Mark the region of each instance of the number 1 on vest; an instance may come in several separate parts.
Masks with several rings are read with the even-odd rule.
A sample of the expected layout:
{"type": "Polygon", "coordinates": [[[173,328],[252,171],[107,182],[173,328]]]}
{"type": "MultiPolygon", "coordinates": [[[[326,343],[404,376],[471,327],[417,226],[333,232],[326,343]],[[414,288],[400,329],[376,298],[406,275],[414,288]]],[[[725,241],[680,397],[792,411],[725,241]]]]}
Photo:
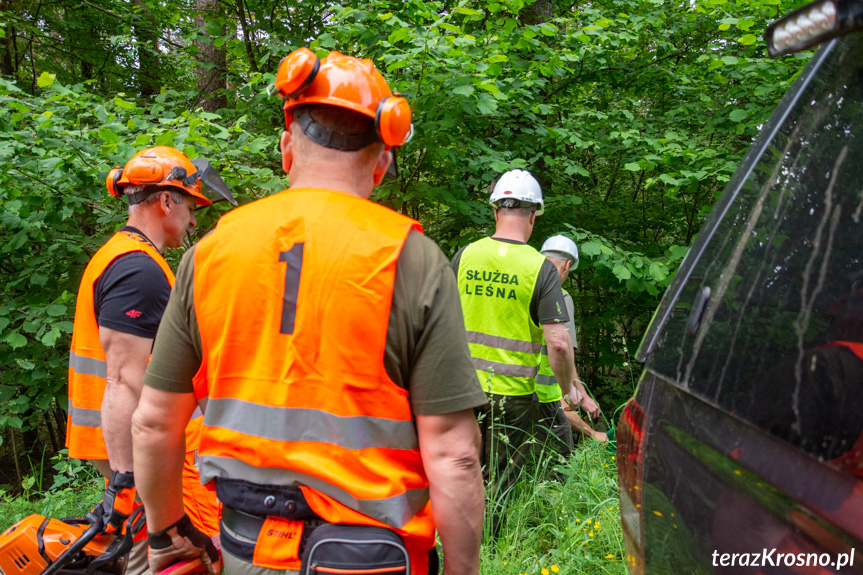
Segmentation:
{"type": "Polygon", "coordinates": [[[283,295],[283,305],[281,317],[280,333],[289,335],[293,334],[294,330],[296,311],[303,257],[304,243],[297,243],[287,251],[281,251],[279,255],[279,261],[286,263],[285,279],[285,283],[283,295]]]}

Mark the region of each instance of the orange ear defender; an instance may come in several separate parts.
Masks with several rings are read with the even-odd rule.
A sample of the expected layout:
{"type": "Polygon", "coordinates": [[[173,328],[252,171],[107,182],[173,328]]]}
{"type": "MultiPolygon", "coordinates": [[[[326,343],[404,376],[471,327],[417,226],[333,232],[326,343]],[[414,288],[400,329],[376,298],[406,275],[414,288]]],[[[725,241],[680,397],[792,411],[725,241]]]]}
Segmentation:
{"type": "Polygon", "coordinates": [[[381,139],[386,145],[397,146],[406,143],[412,126],[411,121],[412,117],[410,107],[406,99],[396,94],[396,95],[384,98],[378,105],[375,118],[375,128],[381,139]]]}
{"type": "MultiPolygon", "coordinates": [[[[294,120],[292,108],[304,104],[325,104],[346,108],[374,119],[376,134],[385,145],[397,147],[406,143],[412,132],[410,105],[405,98],[392,93],[386,81],[369,59],[362,60],[333,51],[321,61],[311,49],[303,47],[291,53],[281,61],[276,78],[275,86],[285,100],[284,110],[287,126],[294,120]]],[[[327,136],[321,145],[342,149],[333,143],[340,139],[327,136]]],[[[325,133],[327,129],[320,127],[316,132],[325,133]]]]}
{"type": "Polygon", "coordinates": [[[314,80],[320,67],[320,59],[309,48],[303,47],[293,52],[281,61],[277,73],[275,85],[284,98],[294,98],[307,86],[314,80]]]}
{"type": "Polygon", "coordinates": [[[106,187],[111,195],[117,197],[122,197],[122,192],[116,187],[123,174],[123,168],[119,167],[115,167],[110,170],[106,178],[106,187]]]}

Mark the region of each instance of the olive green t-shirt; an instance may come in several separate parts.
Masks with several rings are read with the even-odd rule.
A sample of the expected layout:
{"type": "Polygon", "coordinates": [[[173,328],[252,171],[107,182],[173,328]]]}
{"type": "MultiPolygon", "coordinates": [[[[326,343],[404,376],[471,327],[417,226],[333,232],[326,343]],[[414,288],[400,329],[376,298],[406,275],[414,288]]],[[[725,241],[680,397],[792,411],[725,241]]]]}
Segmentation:
{"type": "MultiPolygon", "coordinates": [[[[479,384],[470,355],[455,277],[445,256],[431,240],[416,231],[410,231],[398,259],[383,362],[387,372],[394,382],[408,390],[413,412],[418,415],[437,415],[486,406],[487,399],[479,384]]],[[[193,303],[194,247],[183,256],[172,293],[156,337],[152,359],[145,374],[144,384],[168,392],[188,393],[193,391],[192,379],[202,363],[202,345],[193,303]]],[[[358,349],[362,349],[362,342],[357,342],[358,349]]]]}

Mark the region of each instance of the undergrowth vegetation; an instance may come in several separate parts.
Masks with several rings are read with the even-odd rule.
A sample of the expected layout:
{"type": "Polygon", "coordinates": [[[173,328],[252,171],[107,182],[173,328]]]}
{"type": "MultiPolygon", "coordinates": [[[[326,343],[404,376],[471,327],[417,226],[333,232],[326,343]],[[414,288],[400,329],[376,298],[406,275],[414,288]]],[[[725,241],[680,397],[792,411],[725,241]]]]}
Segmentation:
{"type": "Polygon", "coordinates": [[[53,480],[50,485],[45,484],[45,478],[49,475],[43,467],[33,468],[31,474],[25,477],[18,495],[13,496],[8,486],[0,486],[0,531],[4,531],[8,527],[31,514],[39,514],[54,518],[75,517],[84,517],[101,498],[104,490],[104,482],[97,470],[87,462],[68,458],[66,449],[51,459],[53,480]]]}
{"type": "Polygon", "coordinates": [[[486,575],[612,574],[625,575],[626,571],[617,487],[617,471],[615,455],[603,444],[590,441],[577,448],[569,460],[561,463],[549,457],[526,470],[519,481],[502,501],[503,515],[500,535],[494,539],[487,535],[484,541],[481,559],[481,574],[486,575]]]}

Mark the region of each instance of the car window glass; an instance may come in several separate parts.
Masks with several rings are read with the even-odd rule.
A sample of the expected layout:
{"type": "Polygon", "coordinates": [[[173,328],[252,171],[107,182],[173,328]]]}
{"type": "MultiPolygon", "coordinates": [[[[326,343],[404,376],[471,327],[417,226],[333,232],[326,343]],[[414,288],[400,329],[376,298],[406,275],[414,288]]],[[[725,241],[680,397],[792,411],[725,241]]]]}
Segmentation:
{"type": "Polygon", "coordinates": [[[752,171],[704,250],[659,334],[648,366],[708,401],[842,469],[863,476],[863,294],[863,52],[863,39],[859,34],[836,43],[752,171]],[[687,321],[696,298],[709,287],[711,293],[696,332],[687,334],[687,321]]]}

